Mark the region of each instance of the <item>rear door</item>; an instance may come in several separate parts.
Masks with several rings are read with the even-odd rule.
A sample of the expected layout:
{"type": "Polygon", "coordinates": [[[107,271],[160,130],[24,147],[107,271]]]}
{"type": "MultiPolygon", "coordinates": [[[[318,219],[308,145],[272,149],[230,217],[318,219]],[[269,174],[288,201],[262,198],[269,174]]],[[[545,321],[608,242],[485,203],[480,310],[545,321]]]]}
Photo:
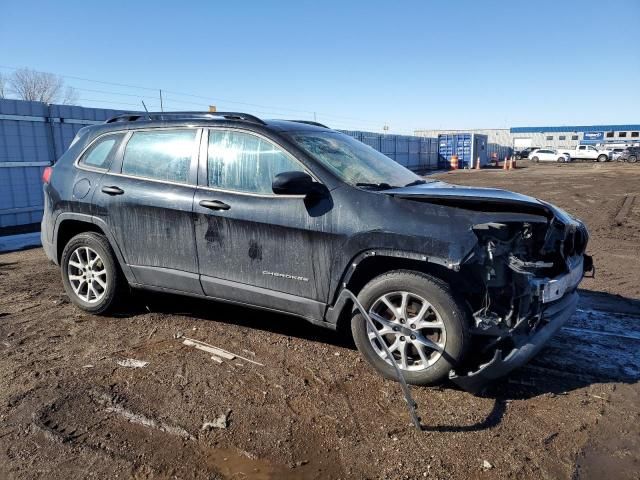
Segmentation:
{"type": "Polygon", "coordinates": [[[192,210],[197,174],[197,153],[201,130],[193,128],[158,129],[136,130],[125,139],[118,160],[102,178],[94,198],[97,208],[96,215],[105,220],[114,236],[126,262],[130,266],[139,284],[185,292],[202,293],[198,277],[197,258],[193,227],[192,210]]]}
{"type": "Polygon", "coordinates": [[[333,240],[338,237],[331,232],[332,206],[329,199],[311,205],[300,195],[275,195],[270,188],[275,174],[287,171],[306,171],[302,164],[276,143],[256,133],[234,129],[210,129],[203,139],[199,185],[194,201],[195,231],[202,285],[205,293],[210,296],[300,314],[309,318],[319,318],[322,314],[328,294],[329,282],[329,269],[333,240]]]}
{"type": "Polygon", "coordinates": [[[588,145],[578,145],[578,158],[587,158],[592,159],[592,160],[596,158],[596,156],[588,145]]]}

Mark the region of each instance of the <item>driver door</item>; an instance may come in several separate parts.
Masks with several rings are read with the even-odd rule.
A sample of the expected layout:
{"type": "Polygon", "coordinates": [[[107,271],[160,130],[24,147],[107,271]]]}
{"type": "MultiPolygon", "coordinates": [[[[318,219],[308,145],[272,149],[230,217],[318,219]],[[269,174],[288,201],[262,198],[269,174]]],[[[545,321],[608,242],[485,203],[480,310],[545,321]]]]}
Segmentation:
{"type": "Polygon", "coordinates": [[[322,313],[328,294],[330,261],[337,236],[332,233],[333,210],[330,206],[330,198],[321,200],[324,205],[309,204],[302,195],[275,195],[271,189],[272,181],[276,174],[286,171],[307,171],[294,157],[270,140],[255,133],[234,129],[212,128],[205,132],[202,143],[198,186],[194,199],[195,233],[202,287],[207,296],[296,313],[315,318],[322,313]]]}

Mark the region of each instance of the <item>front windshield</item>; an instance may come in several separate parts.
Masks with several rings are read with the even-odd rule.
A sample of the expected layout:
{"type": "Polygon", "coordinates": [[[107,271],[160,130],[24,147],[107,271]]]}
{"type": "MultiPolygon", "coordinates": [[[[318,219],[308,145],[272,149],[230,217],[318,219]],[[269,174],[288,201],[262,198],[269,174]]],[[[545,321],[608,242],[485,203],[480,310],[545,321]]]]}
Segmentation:
{"type": "Polygon", "coordinates": [[[336,132],[312,131],[292,132],[289,136],[296,144],[347,183],[358,186],[367,187],[389,188],[405,186],[409,184],[425,183],[422,178],[371,147],[345,134],[336,132]]]}

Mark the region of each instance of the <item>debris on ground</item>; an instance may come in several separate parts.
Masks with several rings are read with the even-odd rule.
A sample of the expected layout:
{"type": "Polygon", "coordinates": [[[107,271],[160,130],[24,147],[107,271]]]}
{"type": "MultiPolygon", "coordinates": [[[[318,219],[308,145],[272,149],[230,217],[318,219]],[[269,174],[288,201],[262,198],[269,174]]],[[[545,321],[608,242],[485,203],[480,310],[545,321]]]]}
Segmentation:
{"type": "Polygon", "coordinates": [[[145,367],[150,363],[146,361],[127,358],[128,359],[119,360],[115,363],[123,367],[132,368],[143,368],[145,367]]]}
{"type": "Polygon", "coordinates": [[[229,416],[232,411],[230,408],[225,413],[219,416],[212,421],[203,423],[201,430],[206,430],[204,431],[210,430],[214,428],[222,429],[226,429],[228,426],[229,416]]]}
{"type": "Polygon", "coordinates": [[[148,340],[150,340],[155,333],[156,333],[158,329],[157,326],[154,326],[154,327],[150,332],[147,337],[148,340]]]}
{"type": "Polygon", "coordinates": [[[202,342],[196,340],[185,338],[182,343],[187,346],[190,346],[195,348],[209,353],[217,357],[229,360],[233,360],[235,357],[235,355],[202,342]]]}
{"type": "Polygon", "coordinates": [[[136,424],[149,428],[155,429],[190,440],[194,440],[194,437],[183,428],[179,426],[168,425],[155,419],[146,416],[132,411],[125,408],[107,395],[101,395],[99,401],[106,406],[105,411],[109,413],[114,413],[120,416],[130,422],[136,424]]]}
{"type": "MultiPolygon", "coordinates": [[[[187,346],[190,346],[209,353],[213,356],[210,358],[218,363],[222,363],[221,359],[229,360],[240,359],[259,366],[265,366],[258,362],[234,353],[228,351],[193,338],[183,337],[184,339],[182,343],[187,346]]],[[[242,366],[242,364],[236,364],[237,365],[242,366]]]]}
{"type": "Polygon", "coordinates": [[[485,470],[488,470],[493,468],[493,465],[489,462],[487,460],[483,460],[482,464],[482,468],[485,470]]]}

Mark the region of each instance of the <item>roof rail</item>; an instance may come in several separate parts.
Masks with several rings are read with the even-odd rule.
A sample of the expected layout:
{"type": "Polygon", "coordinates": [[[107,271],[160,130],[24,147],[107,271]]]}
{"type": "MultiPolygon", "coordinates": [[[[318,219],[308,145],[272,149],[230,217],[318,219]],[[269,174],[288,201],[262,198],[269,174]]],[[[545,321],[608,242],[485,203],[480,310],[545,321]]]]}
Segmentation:
{"type": "Polygon", "coordinates": [[[188,119],[211,119],[222,118],[232,120],[240,120],[265,125],[266,123],[259,118],[249,114],[237,112],[217,112],[175,111],[173,112],[137,112],[117,115],[106,120],[105,123],[126,122],[130,122],[150,120],[188,119]]]}
{"type": "Polygon", "coordinates": [[[320,127],[327,128],[331,128],[327,126],[318,122],[305,120],[287,120],[293,122],[306,124],[320,127]]]}

